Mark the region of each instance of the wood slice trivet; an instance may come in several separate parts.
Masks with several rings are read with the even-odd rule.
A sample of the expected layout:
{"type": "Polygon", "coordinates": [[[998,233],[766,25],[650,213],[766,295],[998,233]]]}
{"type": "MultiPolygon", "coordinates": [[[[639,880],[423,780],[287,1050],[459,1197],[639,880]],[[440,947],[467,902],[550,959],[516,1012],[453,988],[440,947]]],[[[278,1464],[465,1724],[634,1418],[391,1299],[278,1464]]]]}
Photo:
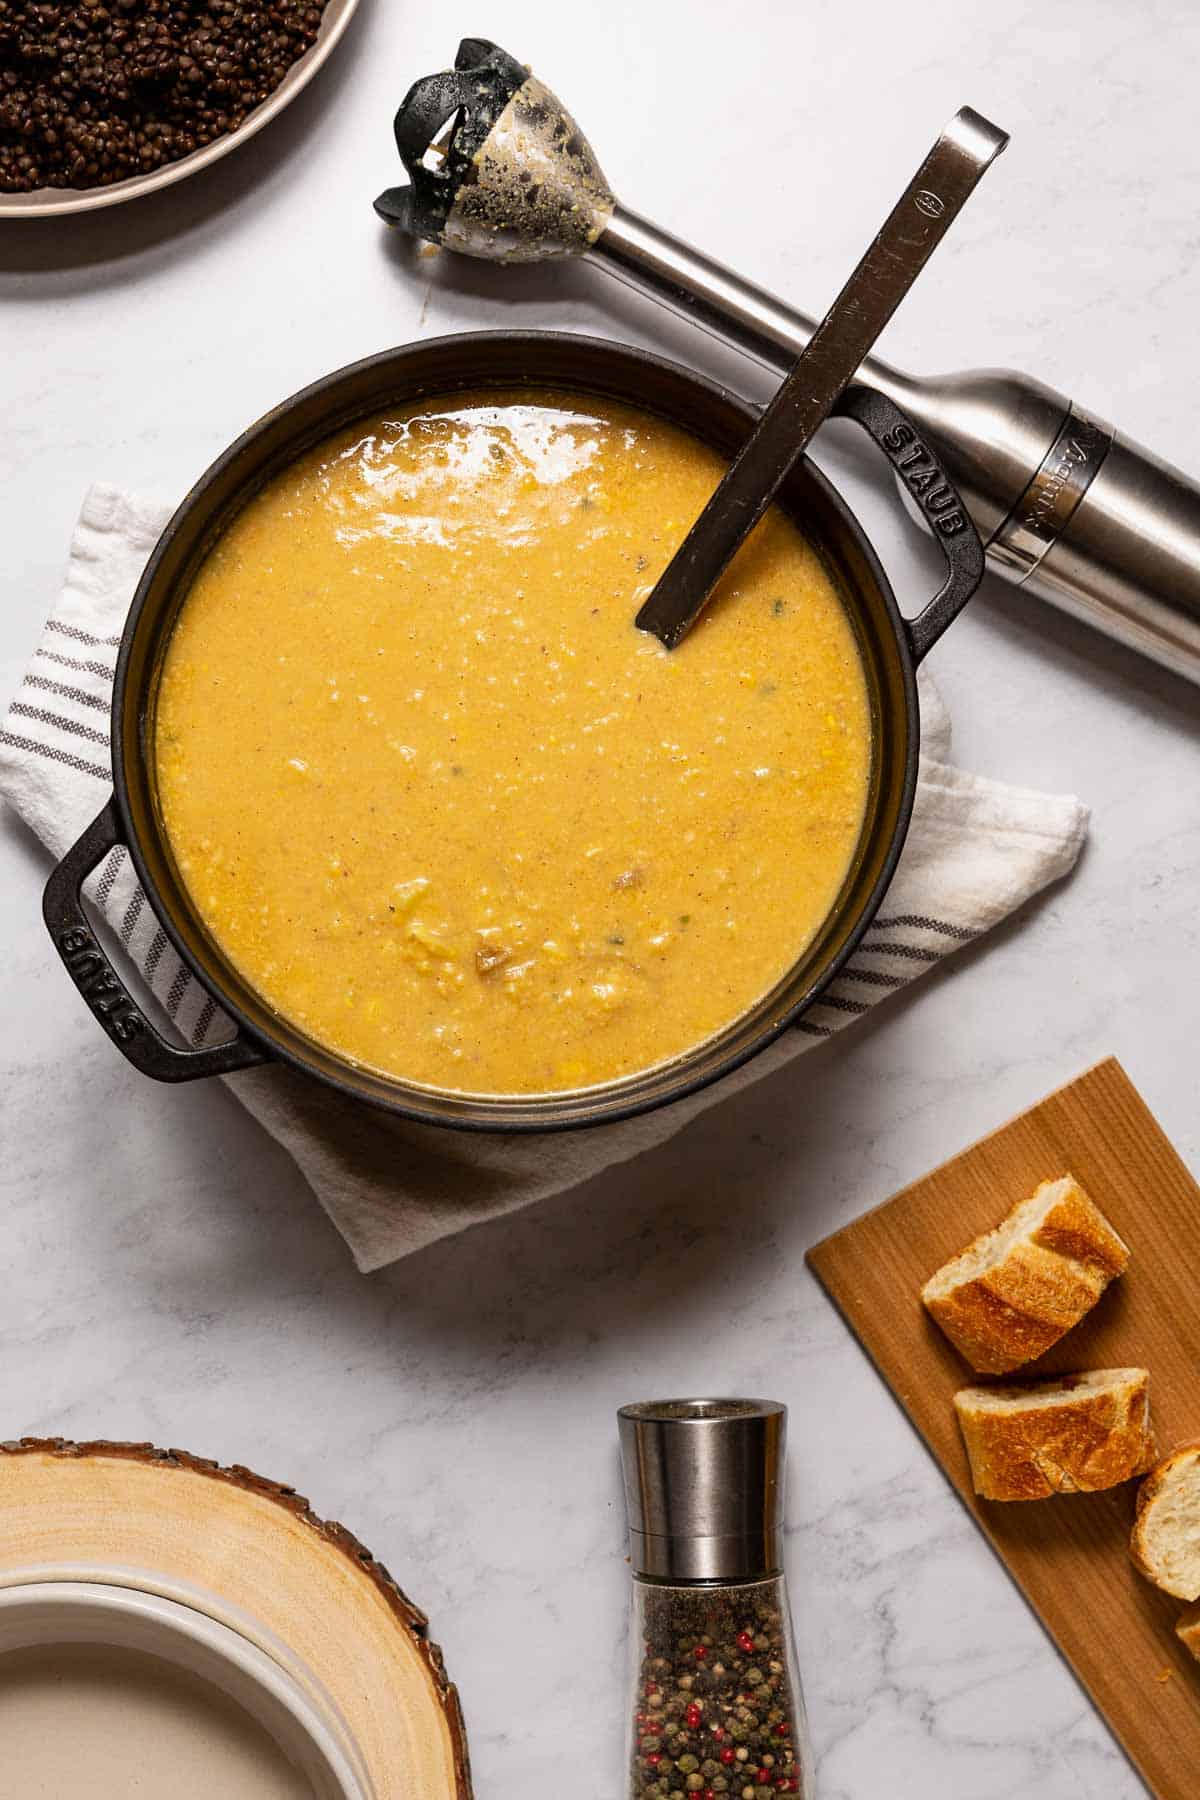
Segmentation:
{"type": "Polygon", "coordinates": [[[807,1259],[1159,1800],[1194,1800],[1200,1788],[1200,1667],[1174,1634],[1182,1606],[1136,1574],[1127,1551],[1137,1483],[1096,1494],[1001,1504],[976,1498],[951,1402],[955,1391],[978,1380],[919,1302],[925,1279],[1049,1177],[1075,1174],[1132,1249],[1130,1266],[1084,1322],[1027,1369],[1031,1376],[1108,1366],[1147,1366],[1160,1452],[1200,1436],[1200,1190],[1117,1061],[1110,1058],[810,1251],[807,1259]]]}
{"type": "Polygon", "coordinates": [[[275,1635],[310,1669],[336,1704],[357,1745],[380,1800],[472,1800],[466,1740],[457,1690],[447,1678],[440,1649],[428,1637],[428,1622],[383,1567],[342,1525],[322,1521],[296,1491],[237,1466],[226,1468],[183,1451],[136,1444],[25,1438],[0,1445],[0,1574],[22,1568],[87,1565],[124,1567],[211,1593],[275,1635]]]}

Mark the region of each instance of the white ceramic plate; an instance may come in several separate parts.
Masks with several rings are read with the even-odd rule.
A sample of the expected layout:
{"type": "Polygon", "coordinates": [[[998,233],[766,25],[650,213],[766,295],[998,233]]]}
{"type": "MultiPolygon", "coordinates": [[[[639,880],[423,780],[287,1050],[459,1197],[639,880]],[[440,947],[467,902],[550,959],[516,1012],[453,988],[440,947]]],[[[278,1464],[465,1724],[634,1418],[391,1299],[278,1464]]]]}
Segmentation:
{"type": "Polygon", "coordinates": [[[111,185],[87,189],[43,188],[24,193],[0,193],[0,218],[32,218],[85,211],[108,206],[162,189],[213,163],[260,130],[295,98],[314,76],[333,51],[345,31],[359,0],[328,0],[315,43],[294,63],[276,90],[246,117],[239,127],[177,161],[111,185]]]}
{"type": "Polygon", "coordinates": [[[328,1711],[315,1684],[303,1680],[242,1634],[195,1608],[151,1592],[94,1581],[51,1580],[15,1583],[0,1589],[0,1655],[88,1645],[143,1653],[201,1680],[226,1695],[267,1733],[310,1787],[315,1800],[370,1800],[369,1787],[364,1785],[340,1741],[339,1723],[328,1711]]]}

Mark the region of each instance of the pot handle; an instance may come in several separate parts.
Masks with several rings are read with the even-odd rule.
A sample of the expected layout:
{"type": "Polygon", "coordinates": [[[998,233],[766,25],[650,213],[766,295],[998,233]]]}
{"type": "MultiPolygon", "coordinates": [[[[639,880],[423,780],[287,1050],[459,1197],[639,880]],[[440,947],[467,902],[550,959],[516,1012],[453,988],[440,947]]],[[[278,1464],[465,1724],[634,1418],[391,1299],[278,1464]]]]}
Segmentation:
{"type": "Polygon", "coordinates": [[[159,1081],[176,1082],[227,1073],[269,1060],[269,1053],[240,1033],[220,1044],[200,1050],[181,1049],[162,1036],[124,985],[90,925],[82,906],[81,889],[87,877],[123,839],[114,797],[53,870],[43,894],[43,917],[59,954],[83,999],[122,1053],[139,1071],[159,1081]]]}
{"type": "Polygon", "coordinates": [[[888,457],[897,475],[922,511],[934,538],[942,548],[948,567],[946,583],[915,618],[903,621],[914,662],[919,664],[976,591],[985,571],[984,550],[972,519],[940,461],[905,413],[889,398],[860,384],[851,384],[840,397],[832,412],[860,423],[888,457]]]}

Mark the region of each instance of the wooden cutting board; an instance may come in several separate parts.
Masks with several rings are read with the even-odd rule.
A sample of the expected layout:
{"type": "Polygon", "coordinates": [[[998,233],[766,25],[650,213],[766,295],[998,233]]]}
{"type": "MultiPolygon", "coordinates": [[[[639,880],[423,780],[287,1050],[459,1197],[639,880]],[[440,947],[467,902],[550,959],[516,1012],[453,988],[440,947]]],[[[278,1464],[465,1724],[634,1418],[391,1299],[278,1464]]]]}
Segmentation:
{"type": "Polygon", "coordinates": [[[1117,1061],[1110,1058],[810,1251],[808,1260],[1159,1800],[1194,1800],[1200,1789],[1200,1667],[1174,1634],[1184,1604],[1152,1588],[1133,1568],[1127,1550],[1137,1486],[1029,1503],[992,1503],[976,1499],[951,1402],[955,1390],[978,1380],[923,1310],[918,1293],[927,1276],[1046,1180],[1070,1172],[1078,1178],[1132,1248],[1130,1267],[1083,1323],[1029,1369],[1034,1374],[1140,1364],[1151,1370],[1151,1400],[1160,1451],[1200,1437],[1200,1190],[1117,1061]]]}

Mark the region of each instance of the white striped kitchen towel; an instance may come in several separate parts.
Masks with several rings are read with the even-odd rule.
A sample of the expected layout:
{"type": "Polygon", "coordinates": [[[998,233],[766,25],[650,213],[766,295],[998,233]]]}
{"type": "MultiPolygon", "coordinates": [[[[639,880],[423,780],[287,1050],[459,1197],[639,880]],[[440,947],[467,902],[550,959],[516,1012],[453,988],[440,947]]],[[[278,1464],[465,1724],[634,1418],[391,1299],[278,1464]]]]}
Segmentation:
{"type": "MultiPolygon", "coordinates": [[[[1077,799],[1016,789],[949,765],[949,722],[934,687],[922,676],[923,755],[913,823],[896,877],[881,912],[845,971],[798,1027],[735,1075],[674,1106],[618,1125],[539,1138],[468,1135],[397,1121],[346,1100],[289,1069],[267,1066],[228,1077],[231,1091],[289,1151],[364,1270],[376,1269],[450,1233],[573,1186],[671,1137],[695,1116],[844,1027],[1001,920],[1074,865],[1087,828],[1088,811],[1077,799]]],[[[110,791],[109,706],[116,651],[137,577],[170,511],[164,506],[98,485],[87,496],[73,542],[63,591],[0,730],[0,790],[57,859],[100,810],[110,791]]],[[[177,959],[136,882],[124,850],[114,851],[92,879],[88,893],[183,1039],[194,1046],[219,1042],[231,1029],[216,1004],[177,959]]]]}

